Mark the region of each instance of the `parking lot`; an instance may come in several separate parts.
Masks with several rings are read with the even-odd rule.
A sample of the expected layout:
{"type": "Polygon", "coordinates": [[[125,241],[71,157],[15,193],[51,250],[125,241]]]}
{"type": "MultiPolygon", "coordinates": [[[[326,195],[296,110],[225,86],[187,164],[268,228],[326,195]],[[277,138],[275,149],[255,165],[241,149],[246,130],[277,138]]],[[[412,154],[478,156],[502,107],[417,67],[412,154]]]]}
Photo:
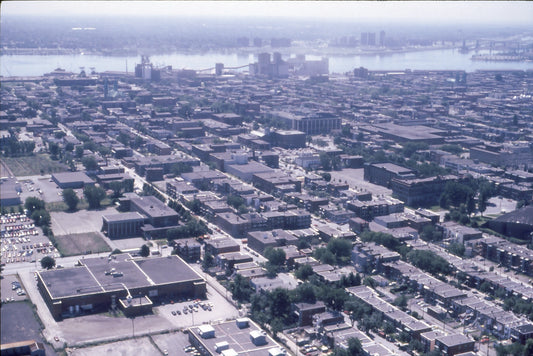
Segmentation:
{"type": "MultiPolygon", "coordinates": [[[[34,176],[26,177],[20,180],[20,183],[22,191],[20,195],[21,200],[24,204],[26,198],[31,197],[36,197],[43,200],[47,203],[56,202],[62,201],[63,199],[61,194],[62,190],[58,187],[56,183],[52,181],[50,176],[48,175],[46,176],[34,176]]],[[[78,193],[79,197],[81,195],[78,193]]]]}
{"type": "Polygon", "coordinates": [[[27,295],[24,286],[16,275],[3,275],[3,277],[1,280],[0,294],[2,303],[9,302],[18,301],[22,301],[27,299],[27,295]]]}
{"type": "Polygon", "coordinates": [[[178,328],[186,328],[195,325],[199,325],[219,320],[220,321],[239,317],[239,311],[209,285],[207,285],[207,299],[195,302],[191,300],[173,301],[157,308],[159,314],[168,320],[178,328]]]}
{"type": "Polygon", "coordinates": [[[46,255],[52,255],[58,258],[58,251],[53,246],[47,237],[43,234],[41,229],[35,226],[33,220],[19,213],[7,214],[0,217],[1,223],[0,232],[1,240],[0,244],[1,254],[1,259],[2,263],[32,262],[36,262],[46,255]]]}

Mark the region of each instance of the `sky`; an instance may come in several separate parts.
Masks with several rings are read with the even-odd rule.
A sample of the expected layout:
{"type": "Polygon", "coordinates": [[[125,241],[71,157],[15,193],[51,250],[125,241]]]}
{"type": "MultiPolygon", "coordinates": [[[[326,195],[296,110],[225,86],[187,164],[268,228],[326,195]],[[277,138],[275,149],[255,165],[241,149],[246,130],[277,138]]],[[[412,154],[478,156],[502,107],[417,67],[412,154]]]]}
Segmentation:
{"type": "Polygon", "coordinates": [[[422,19],[426,22],[444,23],[451,22],[510,24],[533,24],[533,1],[527,1],[182,1],[175,1],[2,1],[1,14],[50,15],[96,15],[100,14],[119,15],[171,15],[217,17],[247,17],[252,16],[277,17],[345,19],[388,20],[417,22],[422,19]]]}

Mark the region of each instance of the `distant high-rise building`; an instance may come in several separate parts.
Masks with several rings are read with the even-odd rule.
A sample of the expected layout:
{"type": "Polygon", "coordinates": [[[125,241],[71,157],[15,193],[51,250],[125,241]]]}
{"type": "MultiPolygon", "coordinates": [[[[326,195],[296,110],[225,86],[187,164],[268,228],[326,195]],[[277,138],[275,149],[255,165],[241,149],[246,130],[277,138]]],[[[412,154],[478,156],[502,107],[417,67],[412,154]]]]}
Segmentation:
{"type": "Polygon", "coordinates": [[[215,74],[218,76],[222,75],[224,67],[224,64],[222,63],[216,63],[215,66],[215,74]]]}
{"type": "Polygon", "coordinates": [[[361,32],[361,45],[368,45],[368,34],[367,32],[363,32],[362,34],[361,32]]]}
{"type": "Polygon", "coordinates": [[[385,35],[386,35],[385,31],[381,30],[383,31],[380,31],[380,38],[379,43],[381,47],[384,47],[385,45],[385,35]]]}
{"type": "Polygon", "coordinates": [[[368,45],[373,46],[377,45],[376,44],[376,33],[372,32],[373,33],[368,33],[368,45]]]}
{"type": "Polygon", "coordinates": [[[270,53],[260,53],[258,56],[258,74],[267,75],[270,73],[270,69],[271,57],[270,53]]]}
{"type": "Polygon", "coordinates": [[[262,39],[257,37],[253,39],[253,45],[256,47],[262,47],[263,43],[262,39]]]}

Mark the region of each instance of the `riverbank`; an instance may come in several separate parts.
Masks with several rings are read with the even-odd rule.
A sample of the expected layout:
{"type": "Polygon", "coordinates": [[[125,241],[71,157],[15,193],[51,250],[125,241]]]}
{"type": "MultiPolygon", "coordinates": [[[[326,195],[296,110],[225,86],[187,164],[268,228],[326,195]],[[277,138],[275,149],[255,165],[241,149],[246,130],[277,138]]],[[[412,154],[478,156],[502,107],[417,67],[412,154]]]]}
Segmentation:
{"type": "Polygon", "coordinates": [[[339,56],[363,56],[390,55],[404,53],[425,51],[454,49],[456,47],[449,45],[398,47],[393,48],[368,46],[366,47],[338,47],[325,45],[317,47],[302,43],[298,43],[290,47],[274,48],[269,46],[257,47],[215,48],[208,50],[169,48],[165,50],[145,48],[134,49],[96,50],[92,49],[50,48],[4,48],[0,49],[0,56],[27,55],[43,56],[52,55],[78,55],[101,56],[114,56],[118,57],[131,56],[139,56],[148,54],[151,56],[162,56],[175,54],[190,55],[230,54],[235,53],[242,55],[255,55],[262,52],[278,52],[284,55],[339,56]]]}

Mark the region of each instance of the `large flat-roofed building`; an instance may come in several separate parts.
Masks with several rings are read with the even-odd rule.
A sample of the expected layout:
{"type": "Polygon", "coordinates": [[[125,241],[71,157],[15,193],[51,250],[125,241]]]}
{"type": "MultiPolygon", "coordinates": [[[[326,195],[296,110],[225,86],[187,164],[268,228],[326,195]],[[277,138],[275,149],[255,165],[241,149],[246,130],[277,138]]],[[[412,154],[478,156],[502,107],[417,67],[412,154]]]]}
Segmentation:
{"type": "Polygon", "coordinates": [[[178,155],[161,155],[159,156],[145,156],[147,157],[136,156],[132,157],[129,161],[134,165],[136,173],[140,175],[144,175],[146,168],[163,168],[163,173],[166,174],[171,172],[173,167],[177,165],[199,166],[201,161],[195,158],[190,158],[178,155]]]}
{"type": "Polygon", "coordinates": [[[284,148],[302,148],[306,146],[306,136],[305,132],[300,131],[296,130],[279,130],[271,133],[269,137],[270,143],[274,146],[278,146],[284,148]]]}
{"type": "Polygon", "coordinates": [[[82,188],[86,185],[93,185],[95,182],[88,175],[83,172],[64,172],[62,173],[56,173],[52,175],[52,179],[61,189],[74,188],[72,189],[82,188]]]}
{"type": "Polygon", "coordinates": [[[397,142],[423,142],[429,144],[440,144],[444,143],[444,136],[445,131],[426,126],[418,125],[404,126],[391,123],[387,123],[383,124],[380,124],[360,126],[360,130],[380,135],[384,138],[391,139],[397,142]]]}
{"type": "Polygon", "coordinates": [[[155,227],[162,227],[166,226],[177,225],[179,217],[178,213],[153,196],[143,196],[141,197],[137,197],[131,198],[130,207],[131,211],[136,211],[146,216],[149,223],[155,227]]]}
{"type": "Polygon", "coordinates": [[[5,207],[9,206],[13,206],[21,204],[21,200],[19,194],[21,191],[21,185],[13,178],[7,178],[0,180],[0,206],[5,207]]]}
{"type": "MultiPolygon", "coordinates": [[[[290,192],[301,192],[301,188],[302,182],[287,175],[283,173],[276,171],[264,173],[255,173],[252,178],[252,184],[258,189],[270,194],[277,190],[284,190],[283,187],[290,187],[290,192]]],[[[285,191],[289,191],[286,188],[285,191]]]]}
{"type": "Polygon", "coordinates": [[[316,112],[309,115],[299,115],[288,112],[274,112],[272,115],[282,120],[289,129],[300,131],[306,134],[311,135],[329,133],[333,130],[341,130],[341,118],[332,113],[326,112],[316,112]]]}
{"type": "Polygon", "coordinates": [[[403,167],[395,164],[389,163],[377,163],[373,164],[365,164],[364,169],[364,179],[372,183],[376,184],[390,188],[391,183],[392,179],[412,179],[416,177],[416,172],[408,168],[403,167]]]}
{"type": "Polygon", "coordinates": [[[390,183],[393,195],[408,205],[429,205],[438,203],[440,197],[445,187],[448,182],[456,181],[460,178],[451,174],[446,176],[441,176],[419,179],[399,179],[393,178],[390,183]]]}
{"type": "Polygon", "coordinates": [[[141,228],[147,218],[138,212],[127,212],[125,213],[121,213],[106,215],[102,216],[103,222],[102,230],[110,239],[117,238],[139,236],[141,233],[141,228]]]}
{"type": "Polygon", "coordinates": [[[142,259],[134,259],[128,254],[122,254],[109,257],[99,257],[80,260],[76,267],[37,272],[37,282],[38,288],[52,315],[56,319],[88,313],[103,311],[120,306],[119,300],[131,297],[146,297],[152,300],[168,297],[180,297],[201,298],[205,296],[206,290],[205,280],[177,256],[142,259]]]}
{"type": "Polygon", "coordinates": [[[168,230],[177,227],[179,223],[179,214],[175,211],[153,196],[144,196],[140,197],[133,193],[127,193],[124,198],[120,198],[120,207],[122,211],[130,211],[129,215],[119,214],[114,214],[104,217],[103,227],[102,230],[108,233],[112,232],[117,237],[128,237],[129,232],[123,232],[126,227],[130,231],[140,225],[140,229],[145,238],[150,238],[165,237],[168,230]],[[120,227],[123,230],[112,230],[108,224],[119,226],[121,220],[126,224],[120,227]],[[139,215],[144,217],[144,221],[141,223],[139,215]],[[131,214],[136,212],[140,215],[131,214]]]}
{"type": "Polygon", "coordinates": [[[271,174],[276,172],[271,168],[255,161],[251,161],[246,164],[238,165],[240,164],[232,164],[226,166],[226,171],[231,174],[235,176],[248,183],[252,182],[253,176],[257,174],[264,174],[262,173],[271,174]]]}
{"type": "Polygon", "coordinates": [[[443,336],[435,339],[435,348],[439,350],[443,355],[450,356],[460,354],[471,351],[474,351],[475,341],[469,338],[462,334],[454,334],[452,335],[443,336]]]}
{"type": "Polygon", "coordinates": [[[196,326],[188,329],[189,339],[190,343],[196,347],[202,356],[216,356],[221,355],[225,356],[242,355],[254,356],[279,355],[285,355],[284,349],[269,336],[256,324],[247,318],[244,318],[216,324],[196,326]]]}

